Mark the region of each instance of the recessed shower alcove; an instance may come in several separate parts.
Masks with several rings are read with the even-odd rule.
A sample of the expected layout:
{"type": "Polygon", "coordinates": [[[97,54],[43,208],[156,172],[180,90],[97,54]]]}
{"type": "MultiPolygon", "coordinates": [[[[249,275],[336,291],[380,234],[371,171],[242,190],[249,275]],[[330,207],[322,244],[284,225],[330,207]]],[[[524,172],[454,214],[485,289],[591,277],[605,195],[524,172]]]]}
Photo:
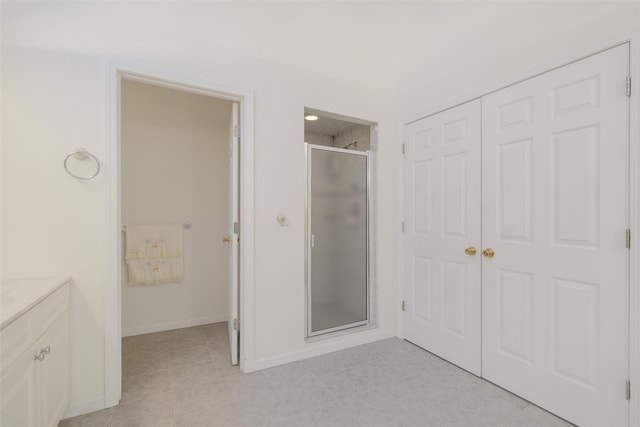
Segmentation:
{"type": "Polygon", "coordinates": [[[375,124],[305,108],[305,139],[307,167],[306,224],[306,275],[307,338],[357,328],[363,328],[372,324],[371,267],[370,263],[372,203],[371,196],[372,144],[375,138],[375,124]]]}

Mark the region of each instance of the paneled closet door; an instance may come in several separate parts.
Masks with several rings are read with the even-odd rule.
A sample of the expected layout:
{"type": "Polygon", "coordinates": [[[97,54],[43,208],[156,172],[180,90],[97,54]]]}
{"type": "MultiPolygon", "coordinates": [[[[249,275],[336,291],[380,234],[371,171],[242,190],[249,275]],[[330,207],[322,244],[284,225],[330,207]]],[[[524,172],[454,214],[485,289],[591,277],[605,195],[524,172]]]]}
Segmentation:
{"type": "Polygon", "coordinates": [[[482,111],[483,171],[483,248],[495,252],[483,258],[483,356],[482,371],[487,379],[580,426],[628,426],[628,403],[625,397],[625,384],[628,378],[628,253],[625,243],[625,232],[629,222],[629,161],[629,100],[624,90],[629,68],[629,46],[623,45],[483,97],[482,111]]]}
{"type": "Polygon", "coordinates": [[[481,360],[481,343],[480,234],[481,228],[480,177],[480,101],[476,100],[408,125],[405,129],[405,303],[404,327],[406,339],[475,374],[480,376],[481,360]]]}

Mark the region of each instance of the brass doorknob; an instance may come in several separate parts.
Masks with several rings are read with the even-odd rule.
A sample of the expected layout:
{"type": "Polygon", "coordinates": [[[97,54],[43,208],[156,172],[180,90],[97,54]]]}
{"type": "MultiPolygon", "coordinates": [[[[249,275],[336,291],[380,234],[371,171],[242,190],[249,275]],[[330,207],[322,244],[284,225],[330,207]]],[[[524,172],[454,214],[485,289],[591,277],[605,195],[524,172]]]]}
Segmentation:
{"type": "Polygon", "coordinates": [[[484,257],[491,258],[495,255],[495,253],[492,248],[487,248],[482,251],[482,254],[484,257]]]}
{"type": "Polygon", "coordinates": [[[477,252],[476,248],[472,246],[468,247],[463,251],[468,255],[473,256],[477,253],[477,252]]]}
{"type": "Polygon", "coordinates": [[[229,243],[231,240],[232,239],[228,236],[225,237],[223,237],[222,240],[224,243],[229,243]]]}

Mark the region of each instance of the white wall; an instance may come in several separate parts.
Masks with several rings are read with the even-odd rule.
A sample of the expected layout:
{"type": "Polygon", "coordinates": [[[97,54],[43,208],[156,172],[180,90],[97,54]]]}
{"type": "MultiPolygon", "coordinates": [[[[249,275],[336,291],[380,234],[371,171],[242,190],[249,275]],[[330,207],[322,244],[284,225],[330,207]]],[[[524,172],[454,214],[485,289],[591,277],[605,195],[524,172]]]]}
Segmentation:
{"type": "MultiPolygon", "coordinates": [[[[395,165],[398,161],[395,119],[391,94],[274,64],[238,51],[228,52],[224,42],[231,39],[229,32],[201,19],[201,8],[230,7],[209,3],[38,3],[2,3],[2,138],[2,205],[3,275],[9,277],[70,274],[74,279],[72,293],[72,381],[71,414],[98,408],[104,395],[104,295],[107,284],[107,234],[121,231],[106,229],[107,196],[106,185],[108,178],[104,173],[91,182],[79,182],[66,175],[60,164],[66,152],[83,145],[105,163],[107,150],[107,59],[133,63],[167,74],[202,82],[206,86],[242,87],[255,90],[255,209],[253,213],[255,228],[254,362],[257,368],[299,358],[310,348],[320,352],[334,341],[305,344],[304,269],[304,213],[305,167],[303,110],[306,105],[348,116],[366,119],[379,124],[378,253],[377,265],[379,326],[390,335],[394,328],[397,235],[395,225],[399,222],[394,206],[398,204],[395,165]],[[281,212],[286,214],[291,225],[281,228],[274,217],[281,212]]],[[[255,16],[256,26],[263,26],[264,16],[255,16]]],[[[348,345],[344,337],[335,341],[348,345]]]]}
{"type": "Polygon", "coordinates": [[[184,230],[184,279],[179,283],[171,283],[152,286],[127,286],[125,265],[122,293],[122,322],[123,336],[133,335],[228,320],[229,260],[229,243],[222,243],[222,237],[229,235],[229,173],[231,113],[231,102],[210,97],[123,79],[121,90],[121,158],[122,194],[122,220],[123,224],[193,223],[193,228],[184,230]]]}
{"type": "Polygon", "coordinates": [[[3,278],[72,275],[70,316],[72,381],[71,400],[76,405],[90,408],[101,402],[104,385],[103,355],[104,351],[104,288],[106,284],[106,176],[102,174],[92,181],[82,182],[68,176],[61,165],[63,157],[77,147],[85,147],[100,158],[104,158],[106,104],[95,101],[104,98],[105,85],[104,64],[94,58],[64,55],[50,52],[18,50],[2,46],[2,222],[1,233],[3,246],[2,267],[3,278]]]}

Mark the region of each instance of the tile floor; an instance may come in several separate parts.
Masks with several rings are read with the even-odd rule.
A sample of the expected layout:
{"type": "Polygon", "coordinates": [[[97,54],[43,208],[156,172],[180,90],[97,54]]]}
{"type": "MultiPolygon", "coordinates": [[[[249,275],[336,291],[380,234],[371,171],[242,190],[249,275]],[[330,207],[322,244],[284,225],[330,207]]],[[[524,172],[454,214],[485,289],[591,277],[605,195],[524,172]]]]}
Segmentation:
{"type": "Polygon", "coordinates": [[[250,374],[244,374],[230,364],[226,323],[213,324],[127,338],[123,339],[123,394],[121,403],[116,407],[62,421],[59,427],[123,427],[222,426],[227,427],[296,426],[445,426],[466,427],[477,426],[558,427],[571,425],[518,397],[472,375],[407,342],[393,338],[250,374]]]}

